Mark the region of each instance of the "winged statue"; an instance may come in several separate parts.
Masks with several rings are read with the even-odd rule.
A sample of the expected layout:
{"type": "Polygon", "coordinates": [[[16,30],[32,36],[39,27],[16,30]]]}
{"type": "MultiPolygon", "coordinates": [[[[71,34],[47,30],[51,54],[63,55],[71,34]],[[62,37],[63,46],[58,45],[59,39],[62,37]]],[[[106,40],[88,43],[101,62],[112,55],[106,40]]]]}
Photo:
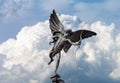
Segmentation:
{"type": "Polygon", "coordinates": [[[57,63],[55,72],[57,72],[58,67],[60,62],[61,54],[62,49],[65,53],[67,53],[71,46],[74,45],[80,46],[81,42],[83,39],[97,35],[95,32],[88,30],[80,30],[72,31],[71,29],[65,30],[63,25],[59,19],[54,9],[52,13],[50,16],[49,21],[49,25],[52,35],[52,39],[54,40],[50,42],[50,44],[53,43],[53,47],[50,52],[49,54],[50,62],[47,64],[49,65],[55,60],[53,59],[55,55],[56,57],[57,53],[59,55],[57,63]]]}

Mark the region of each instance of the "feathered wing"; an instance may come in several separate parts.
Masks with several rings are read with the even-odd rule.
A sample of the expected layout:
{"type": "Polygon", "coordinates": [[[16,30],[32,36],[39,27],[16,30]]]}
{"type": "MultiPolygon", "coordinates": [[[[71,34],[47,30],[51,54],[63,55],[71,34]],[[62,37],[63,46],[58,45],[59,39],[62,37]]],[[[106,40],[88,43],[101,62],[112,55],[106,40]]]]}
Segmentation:
{"type": "Polygon", "coordinates": [[[83,39],[93,36],[98,35],[94,32],[89,30],[78,30],[74,32],[73,33],[69,38],[72,42],[77,42],[81,39],[83,39]]]}
{"type": "MultiPolygon", "coordinates": [[[[55,10],[53,10],[52,15],[51,13],[49,21],[51,32],[53,35],[54,36],[58,35],[59,33],[59,35],[64,34],[64,28],[62,24],[56,14],[55,10]]],[[[68,39],[69,39],[73,42],[77,42],[81,39],[84,39],[90,37],[94,35],[96,35],[96,33],[92,31],[86,30],[78,30],[74,32],[73,33],[68,39]]],[[[67,43],[66,41],[63,49],[66,53],[72,45],[71,46],[71,42],[70,44],[67,40],[67,43]]],[[[53,40],[57,41],[59,39],[57,38],[55,39],[54,37],[53,40]]]]}
{"type": "MultiPolygon", "coordinates": [[[[77,42],[81,39],[84,39],[92,36],[97,35],[95,32],[87,30],[78,30],[74,32],[73,32],[71,36],[68,38],[73,42],[77,42]]],[[[63,49],[66,53],[70,48],[72,45],[68,42],[66,42],[66,44],[63,49]]]]}
{"type": "Polygon", "coordinates": [[[56,32],[63,33],[64,33],[64,28],[62,24],[58,18],[55,11],[54,9],[53,12],[50,16],[49,22],[51,31],[54,36],[56,32]]]}

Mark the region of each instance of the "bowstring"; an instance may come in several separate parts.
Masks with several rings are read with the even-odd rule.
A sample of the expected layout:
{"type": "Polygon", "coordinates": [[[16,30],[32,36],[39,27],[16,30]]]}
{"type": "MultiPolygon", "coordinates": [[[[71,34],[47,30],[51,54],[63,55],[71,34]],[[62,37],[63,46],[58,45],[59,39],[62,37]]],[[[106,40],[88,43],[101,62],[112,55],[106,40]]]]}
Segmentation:
{"type": "Polygon", "coordinates": [[[83,29],[80,35],[80,38],[78,46],[75,52],[75,55],[77,55],[77,52],[80,47],[81,41],[82,39],[83,29]]]}

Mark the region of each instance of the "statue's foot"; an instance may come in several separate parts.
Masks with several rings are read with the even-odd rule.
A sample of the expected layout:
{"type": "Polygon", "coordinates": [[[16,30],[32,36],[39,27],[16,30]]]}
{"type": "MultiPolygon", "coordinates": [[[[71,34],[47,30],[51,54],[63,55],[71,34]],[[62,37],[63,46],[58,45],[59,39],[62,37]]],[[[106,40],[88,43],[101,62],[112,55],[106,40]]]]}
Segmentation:
{"type": "Polygon", "coordinates": [[[48,64],[49,65],[54,61],[52,58],[48,64]]]}
{"type": "Polygon", "coordinates": [[[51,79],[56,78],[60,78],[59,74],[55,74],[55,75],[51,77],[51,79]]]}

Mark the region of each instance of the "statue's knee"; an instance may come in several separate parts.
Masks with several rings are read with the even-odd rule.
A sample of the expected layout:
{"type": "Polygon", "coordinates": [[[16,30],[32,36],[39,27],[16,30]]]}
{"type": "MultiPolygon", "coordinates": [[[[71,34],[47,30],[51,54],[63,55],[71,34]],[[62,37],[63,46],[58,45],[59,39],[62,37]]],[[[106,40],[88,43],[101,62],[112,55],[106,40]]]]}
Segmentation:
{"type": "Polygon", "coordinates": [[[54,57],[56,53],[52,51],[51,53],[50,51],[49,57],[52,58],[54,57]]]}
{"type": "Polygon", "coordinates": [[[52,58],[52,54],[50,54],[49,57],[52,58]]]}

